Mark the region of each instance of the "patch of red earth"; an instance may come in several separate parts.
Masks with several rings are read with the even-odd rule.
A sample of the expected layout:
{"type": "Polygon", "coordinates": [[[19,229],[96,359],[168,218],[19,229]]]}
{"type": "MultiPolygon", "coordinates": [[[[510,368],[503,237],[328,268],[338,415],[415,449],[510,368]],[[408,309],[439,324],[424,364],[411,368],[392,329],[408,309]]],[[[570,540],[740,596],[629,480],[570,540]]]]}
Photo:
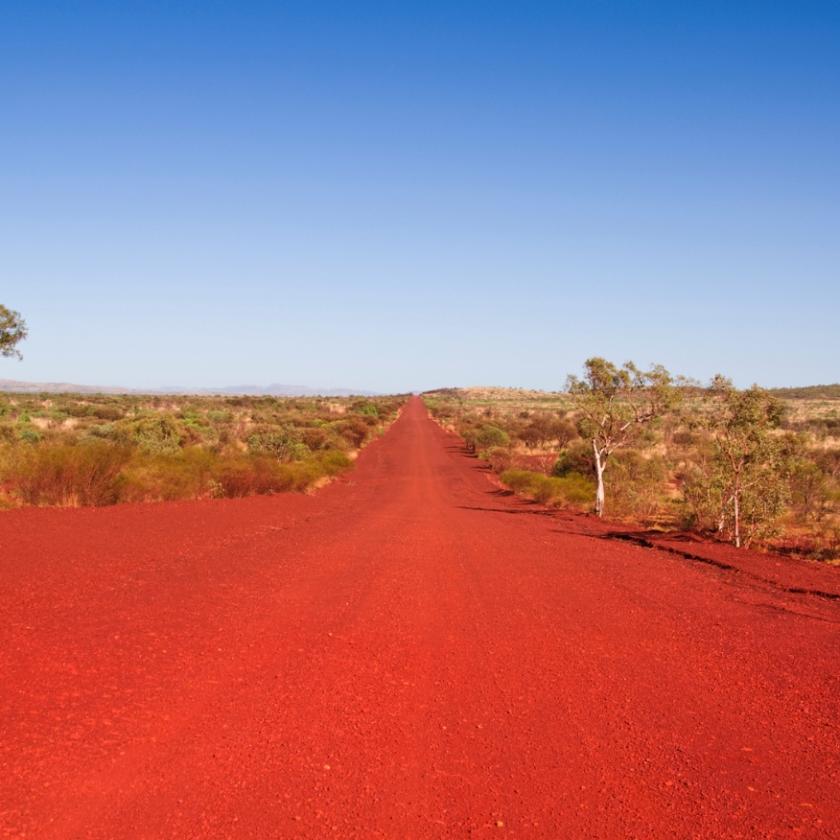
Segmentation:
{"type": "Polygon", "coordinates": [[[836,591],[837,570],[700,543],[637,534],[679,554],[616,538],[616,525],[543,509],[494,489],[480,465],[413,400],[385,437],[363,450],[355,470],[314,495],[76,510],[21,510],[0,515],[0,674],[0,833],[10,837],[604,837],[836,837],[840,832],[840,603],[794,590],[836,591]]]}
{"type": "Polygon", "coordinates": [[[649,548],[661,549],[690,561],[705,563],[726,572],[794,594],[810,594],[831,600],[840,600],[840,567],[825,564],[807,559],[786,557],[775,553],[737,549],[730,544],[707,540],[689,532],[650,530],[624,522],[597,519],[589,516],[556,511],[557,518],[576,523],[581,532],[604,539],[623,541],[649,548]]]}

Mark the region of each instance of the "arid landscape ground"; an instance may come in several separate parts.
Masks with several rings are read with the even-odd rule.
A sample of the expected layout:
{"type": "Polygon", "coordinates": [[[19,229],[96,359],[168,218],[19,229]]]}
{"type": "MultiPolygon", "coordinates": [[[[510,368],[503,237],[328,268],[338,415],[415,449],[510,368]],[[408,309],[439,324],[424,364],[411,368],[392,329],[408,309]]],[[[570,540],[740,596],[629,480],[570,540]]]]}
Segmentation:
{"type": "Polygon", "coordinates": [[[0,514],[2,578],[0,638],[0,833],[9,837],[69,838],[344,837],[606,837],[637,838],[836,837],[840,835],[840,570],[832,566],[694,541],[648,537],[578,513],[546,507],[504,491],[485,463],[466,451],[462,440],[433,422],[419,399],[412,398],[389,430],[362,450],[354,468],[315,493],[71,509],[29,507],[0,514]]]}

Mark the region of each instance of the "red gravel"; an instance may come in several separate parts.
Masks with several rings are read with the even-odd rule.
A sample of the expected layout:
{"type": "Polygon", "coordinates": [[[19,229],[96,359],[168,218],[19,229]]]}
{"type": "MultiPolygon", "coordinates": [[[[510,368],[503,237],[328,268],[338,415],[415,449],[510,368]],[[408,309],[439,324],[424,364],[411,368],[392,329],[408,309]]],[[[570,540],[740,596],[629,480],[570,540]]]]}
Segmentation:
{"type": "Polygon", "coordinates": [[[0,716],[0,834],[10,837],[120,838],[427,837],[617,838],[840,837],[840,601],[794,593],[802,570],[802,588],[832,593],[837,571],[781,561],[776,577],[729,569],[608,537],[609,528],[584,517],[554,515],[494,490],[479,464],[433,423],[415,399],[385,437],[365,450],[352,474],[311,497],[298,496],[78,510],[26,510],[0,514],[0,716]]]}

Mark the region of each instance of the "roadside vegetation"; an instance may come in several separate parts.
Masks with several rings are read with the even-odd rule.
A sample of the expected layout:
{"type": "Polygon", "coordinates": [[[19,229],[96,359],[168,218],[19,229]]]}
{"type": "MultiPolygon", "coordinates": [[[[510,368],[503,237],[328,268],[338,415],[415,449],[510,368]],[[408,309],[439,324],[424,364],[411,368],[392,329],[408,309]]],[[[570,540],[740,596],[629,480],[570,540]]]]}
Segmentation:
{"type": "Polygon", "coordinates": [[[689,530],[744,546],[764,546],[832,562],[840,562],[840,390],[834,386],[768,391],[755,386],[741,391],[719,375],[707,387],[675,378],[661,365],[644,372],[631,364],[620,367],[601,358],[587,360],[582,376],[569,378],[565,391],[551,393],[510,389],[442,389],[422,395],[436,421],[462,436],[467,449],[485,461],[509,489],[541,503],[591,512],[656,528],[689,530]]]}
{"type": "Polygon", "coordinates": [[[131,502],[241,496],[310,489],[348,468],[359,450],[395,418],[404,397],[349,398],[309,398],[150,396],[26,395],[9,393],[0,395],[0,508],[27,505],[87,506],[131,502]]]}

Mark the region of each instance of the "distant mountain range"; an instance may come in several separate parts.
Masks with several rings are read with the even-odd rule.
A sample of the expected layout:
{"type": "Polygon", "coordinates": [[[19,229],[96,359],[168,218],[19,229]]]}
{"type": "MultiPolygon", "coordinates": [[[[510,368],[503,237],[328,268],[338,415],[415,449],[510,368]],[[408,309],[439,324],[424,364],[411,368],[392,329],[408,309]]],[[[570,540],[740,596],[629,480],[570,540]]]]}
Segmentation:
{"type": "Polygon", "coordinates": [[[314,387],[273,383],[266,386],[250,385],[239,385],[214,388],[169,387],[146,389],[128,388],[116,386],[97,386],[60,382],[30,382],[4,379],[0,379],[0,392],[35,393],[119,394],[162,394],[207,395],[288,396],[294,397],[315,396],[374,396],[376,392],[358,389],[327,387],[314,387]]]}

